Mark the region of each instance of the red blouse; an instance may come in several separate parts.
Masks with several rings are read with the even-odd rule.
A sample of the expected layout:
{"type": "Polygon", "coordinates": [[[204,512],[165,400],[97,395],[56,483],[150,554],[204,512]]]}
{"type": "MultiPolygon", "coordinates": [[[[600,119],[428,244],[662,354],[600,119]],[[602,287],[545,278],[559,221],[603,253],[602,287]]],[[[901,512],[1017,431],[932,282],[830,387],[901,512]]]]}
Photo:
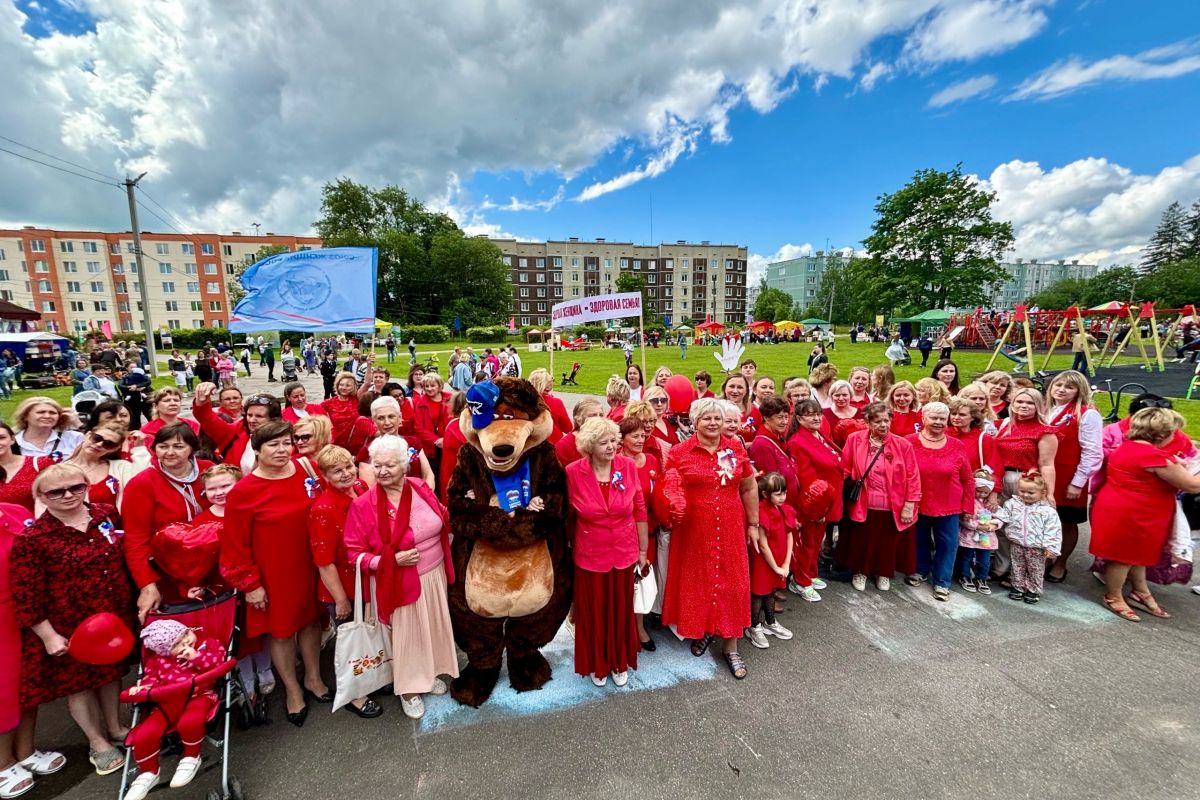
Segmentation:
{"type": "MultiPolygon", "coordinates": [[[[347,597],[352,599],[356,596],[355,577],[355,566],[348,561],[344,537],[344,531],[347,515],[353,498],[341,491],[331,490],[323,493],[313,505],[308,522],[308,527],[313,563],[318,567],[333,564],[337,570],[347,597]]],[[[334,603],[335,599],[322,581],[317,580],[318,598],[324,603],[334,603]]],[[[353,488],[356,497],[368,491],[366,485],[356,481],[353,488]]]]}
{"type": "MultiPolygon", "coordinates": [[[[152,451],[156,435],[166,424],[161,418],[156,418],[145,423],[141,426],[140,430],[146,437],[145,446],[152,451]]],[[[201,432],[200,424],[194,419],[179,416],[176,421],[185,423],[199,436],[201,432]]]]}
{"type": "Polygon", "coordinates": [[[905,438],[912,445],[921,482],[921,497],[918,508],[920,514],[929,517],[939,517],[974,512],[974,481],[967,454],[962,442],[946,436],[944,447],[937,449],[926,447],[919,434],[912,434],[905,438]]]}
{"type": "MultiPolygon", "coordinates": [[[[162,473],[156,464],[134,476],[125,486],[122,509],[125,522],[124,549],[126,564],[138,588],[162,581],[162,577],[151,563],[151,541],[155,533],[170,523],[193,521],[198,514],[174,483],[162,473]]],[[[213,462],[198,460],[197,479],[188,486],[201,511],[209,505],[202,493],[203,487],[200,476],[213,462]]],[[[174,580],[159,586],[160,591],[174,580]]]]}
{"type": "Polygon", "coordinates": [[[1039,421],[1019,421],[1009,416],[995,438],[1000,460],[1005,469],[1013,468],[1023,472],[1038,468],[1038,444],[1043,436],[1055,436],[1054,428],[1039,421]]]}
{"type": "Polygon", "coordinates": [[[15,474],[7,476],[7,481],[0,483],[0,502],[20,505],[32,512],[35,506],[32,490],[32,483],[41,469],[53,462],[48,458],[26,456],[22,465],[15,474]]]}

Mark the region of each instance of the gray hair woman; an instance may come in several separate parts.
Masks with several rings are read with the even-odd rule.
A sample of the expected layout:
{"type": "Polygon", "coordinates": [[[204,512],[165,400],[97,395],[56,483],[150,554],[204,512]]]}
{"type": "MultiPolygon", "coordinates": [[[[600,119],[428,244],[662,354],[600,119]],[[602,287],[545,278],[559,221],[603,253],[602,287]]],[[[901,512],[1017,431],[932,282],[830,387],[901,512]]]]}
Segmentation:
{"type": "Polygon", "coordinates": [[[390,620],[393,649],[393,686],[406,716],[417,720],[425,713],[423,694],[445,694],[449,686],[441,676],[458,677],[459,671],[447,599],[447,585],[455,579],[450,553],[447,512],[431,489],[420,479],[407,477],[410,456],[409,443],[401,436],[381,435],[368,448],[377,483],[372,490],[352,501],[346,523],[345,538],[349,562],[366,555],[365,565],[378,576],[379,619],[390,620]]]}

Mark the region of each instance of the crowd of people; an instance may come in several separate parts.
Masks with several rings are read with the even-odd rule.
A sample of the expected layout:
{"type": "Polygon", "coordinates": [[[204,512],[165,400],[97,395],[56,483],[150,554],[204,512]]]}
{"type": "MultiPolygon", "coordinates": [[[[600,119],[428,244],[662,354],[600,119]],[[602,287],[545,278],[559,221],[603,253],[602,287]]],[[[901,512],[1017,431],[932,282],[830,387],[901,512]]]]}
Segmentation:
{"type": "MultiPolygon", "coordinates": [[[[527,375],[554,421],[548,440],[566,471],[574,576],[575,671],[598,686],[624,686],[657,635],[675,636],[699,658],[715,644],[735,679],[749,674],[739,643],[763,650],[794,637],[780,619],[790,595],[817,603],[829,580],[848,581],[854,591],[889,591],[896,576],[945,603],[955,588],[978,597],[1000,585],[1012,600],[1034,605],[1065,578],[1081,525],[1091,520],[1091,569],[1104,584],[1101,602],[1121,619],[1168,618],[1149,582],[1190,578],[1190,530],[1176,496],[1200,491],[1196,449],[1167,400],[1150,395],[1134,399],[1129,418],[1104,426],[1084,375],[1070,369],[1055,375],[1044,389],[1000,371],[969,379],[946,357],[918,382],[897,381],[889,365],[839,370],[822,350],[806,377],[763,376],[751,358],[718,382],[703,370],[689,379],[660,366],[648,381],[636,363],[608,382],[605,400],[581,398],[569,412],[544,368],[527,375]]],[[[121,769],[127,735],[117,703],[125,666],[90,666],[64,655],[72,630],[91,614],[111,611],[137,631],[158,608],[214,591],[236,589],[246,610],[242,677],[252,695],[282,686],[287,721],[304,726],[310,704],[334,701],[320,670],[321,638],[351,618],[358,567],[376,577],[379,617],[388,624],[393,647],[392,686],[405,716],[420,718],[425,695],[445,693],[460,670],[446,594],[454,580],[446,494],[461,447],[468,395],[481,383],[522,370],[517,353],[455,351],[449,387],[439,374],[411,363],[402,382],[355,349],[317,403],[298,380],[254,396],[210,379],[161,389],[147,398],[148,421],[137,426],[126,403],[110,398],[93,408],[85,425],[48,396],[29,397],[0,430],[0,716],[0,798],[16,797],[65,763],[61,754],[35,749],[37,708],[63,696],[100,775],[121,769]],[[178,523],[220,525],[219,561],[200,583],[178,580],[155,556],[155,536],[178,523]],[[190,416],[183,414],[184,393],[193,392],[190,416]]],[[[158,780],[157,757],[142,761],[126,799],[141,800],[158,780]]],[[[385,709],[372,697],[356,697],[345,708],[361,718],[377,718],[385,709]]],[[[541,497],[524,502],[536,513],[541,497]]]]}

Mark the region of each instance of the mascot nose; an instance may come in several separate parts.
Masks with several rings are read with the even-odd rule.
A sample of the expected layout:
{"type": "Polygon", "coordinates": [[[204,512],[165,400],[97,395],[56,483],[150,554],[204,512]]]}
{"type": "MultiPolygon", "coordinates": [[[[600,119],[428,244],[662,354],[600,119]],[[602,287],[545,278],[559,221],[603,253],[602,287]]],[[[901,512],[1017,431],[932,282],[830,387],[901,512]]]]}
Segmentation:
{"type": "Polygon", "coordinates": [[[501,459],[505,459],[511,456],[515,451],[515,446],[508,444],[501,444],[493,447],[492,450],[494,457],[501,459]]]}

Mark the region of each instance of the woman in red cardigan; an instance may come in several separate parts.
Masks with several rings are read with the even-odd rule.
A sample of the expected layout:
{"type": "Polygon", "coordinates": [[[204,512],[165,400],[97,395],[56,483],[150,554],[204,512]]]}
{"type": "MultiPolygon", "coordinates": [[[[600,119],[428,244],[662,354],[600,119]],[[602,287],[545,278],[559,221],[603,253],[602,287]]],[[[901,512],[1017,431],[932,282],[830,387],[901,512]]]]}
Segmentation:
{"type": "Polygon", "coordinates": [[[827,535],[831,537],[834,525],[842,518],[842,493],[843,473],[841,461],[841,450],[823,433],[823,414],[819,401],[810,398],[795,404],[792,431],[787,443],[787,450],[794,462],[799,486],[807,488],[820,479],[834,488],[833,505],[822,519],[807,518],[800,509],[798,516],[802,524],[800,533],[793,545],[792,575],[787,588],[810,603],[822,600],[817,590],[826,588],[825,582],[818,577],[818,559],[821,546],[827,535]]]}
{"type": "Polygon", "coordinates": [[[449,548],[449,531],[446,511],[430,488],[418,479],[405,477],[409,466],[409,445],[401,436],[380,436],[369,448],[378,483],[373,490],[352,501],[347,520],[345,538],[348,558],[352,563],[364,553],[370,559],[363,564],[376,573],[380,619],[390,621],[393,650],[393,691],[400,696],[404,714],[418,720],[424,713],[423,694],[446,694],[449,684],[441,676],[458,677],[459,670],[447,599],[447,586],[455,578],[449,548]]]}
{"type": "Polygon", "coordinates": [[[128,570],[140,592],[137,602],[139,616],[143,621],[147,613],[157,608],[163,601],[172,602],[182,599],[187,589],[162,574],[151,562],[151,545],[154,535],[168,524],[193,521],[209,504],[204,497],[201,475],[213,463],[194,457],[200,446],[199,437],[186,423],[179,421],[159,430],[156,435],[151,466],[135,475],[125,486],[121,506],[125,529],[123,540],[124,557],[128,570]]]}
{"type": "MultiPolygon", "coordinates": [[[[776,472],[783,476],[787,485],[788,504],[799,514],[800,487],[797,470],[792,457],[786,450],[787,434],[790,418],[790,408],[785,398],[769,394],[757,404],[756,409],[760,414],[762,420],[757,436],[748,444],[748,454],[758,474],[776,472]]],[[[782,602],[785,595],[776,593],[777,604],[782,602]]],[[[755,385],[763,386],[761,377],[755,385]]],[[[780,611],[783,607],[777,606],[776,611],[780,611]]],[[[797,548],[793,541],[793,552],[797,548]]]]}
{"type": "Polygon", "coordinates": [[[285,384],[283,392],[284,400],[286,404],[282,411],[282,419],[294,425],[301,419],[313,415],[326,415],[323,405],[308,402],[305,387],[299,382],[285,384]]]}
{"type": "Polygon", "coordinates": [[[285,686],[287,720],[299,728],[307,718],[306,695],[321,703],[332,703],[333,697],[321,678],[319,656],[321,611],[317,594],[318,574],[312,560],[308,529],[312,503],[321,486],[316,470],[307,460],[293,461],[293,430],[291,424],[275,420],[256,427],[250,442],[257,455],[257,466],[230,490],[220,550],[221,576],[245,595],[247,638],[269,634],[269,650],[277,679],[285,686]],[[302,686],[296,671],[297,644],[305,672],[302,686]]]}
{"type": "Polygon", "coordinates": [[[575,565],[574,599],[575,647],[575,671],[582,676],[590,676],[596,687],[606,686],[610,673],[617,687],[626,686],[629,669],[636,669],[639,639],[633,606],[635,568],[644,577],[648,572],[647,549],[648,545],[647,508],[635,461],[619,453],[619,427],[607,418],[586,421],[577,434],[577,445],[584,457],[566,469],[575,565]]]}
{"type": "Polygon", "coordinates": [[[235,422],[227,422],[214,412],[211,405],[211,399],[216,386],[210,382],[197,385],[192,407],[192,414],[199,423],[203,433],[213,440],[216,446],[214,454],[215,460],[235,466],[248,474],[254,467],[254,451],[249,446],[251,435],[258,427],[267,422],[280,420],[281,412],[277,399],[270,395],[264,394],[253,395],[245,400],[243,418],[235,422]]]}
{"type": "Polygon", "coordinates": [[[874,402],[862,410],[869,429],[850,433],[842,455],[843,471],[850,480],[863,481],[856,500],[845,512],[845,523],[837,544],[836,561],[852,571],[852,585],[855,590],[864,591],[868,577],[874,577],[881,592],[890,589],[890,581],[897,568],[911,568],[915,553],[913,529],[921,496],[921,481],[913,448],[907,440],[890,433],[890,412],[884,403],[874,402]]]}
{"type": "MultiPolygon", "coordinates": [[[[456,465],[461,447],[467,443],[460,427],[460,415],[466,404],[466,392],[458,392],[453,397],[450,403],[451,416],[446,426],[443,442],[442,454],[437,483],[440,498],[445,504],[448,485],[456,465]]],[[[561,400],[556,399],[561,405],[561,400]]]]}
{"type": "Polygon", "coordinates": [[[906,437],[913,447],[921,483],[921,491],[916,542],[916,570],[906,578],[906,583],[915,587],[928,579],[933,585],[934,598],[940,601],[947,601],[957,555],[960,516],[974,513],[974,483],[973,472],[963,443],[947,435],[949,409],[944,403],[932,402],[923,406],[923,430],[906,437]]]}
{"type": "Polygon", "coordinates": [[[551,444],[555,444],[564,436],[573,431],[573,423],[562,400],[552,394],[554,384],[553,379],[549,371],[543,368],[532,370],[527,379],[541,395],[552,416],[554,427],[548,440],[551,444]]]}
{"type": "Polygon", "coordinates": [[[437,373],[429,372],[422,378],[420,394],[414,394],[412,404],[416,444],[421,450],[437,471],[438,458],[446,426],[450,415],[447,409],[448,398],[443,389],[443,381],[437,373]]]}

